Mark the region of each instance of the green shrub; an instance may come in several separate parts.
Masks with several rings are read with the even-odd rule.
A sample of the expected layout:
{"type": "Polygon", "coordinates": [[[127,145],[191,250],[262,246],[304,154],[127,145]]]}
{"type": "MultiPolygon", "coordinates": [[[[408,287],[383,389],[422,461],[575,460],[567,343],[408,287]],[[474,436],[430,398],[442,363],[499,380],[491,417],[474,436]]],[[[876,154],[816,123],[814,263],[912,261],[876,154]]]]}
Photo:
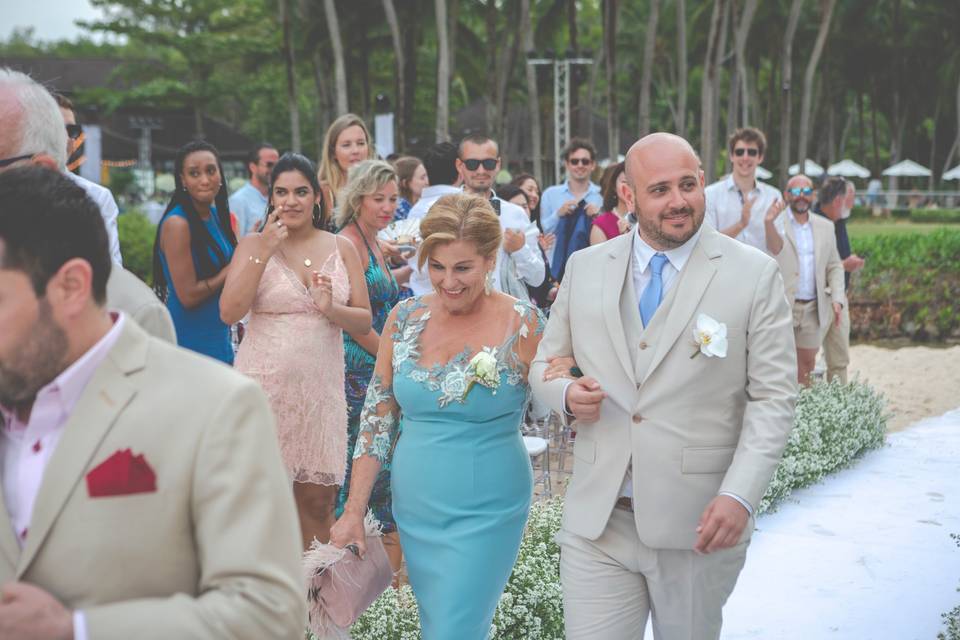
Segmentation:
{"type": "Polygon", "coordinates": [[[894,208],[890,210],[890,214],[893,218],[898,219],[906,219],[910,217],[911,210],[908,208],[894,208]]]}
{"type": "Polygon", "coordinates": [[[865,220],[873,218],[873,212],[872,207],[862,206],[856,206],[851,209],[850,218],[852,220],[865,220]]]}
{"type": "Polygon", "coordinates": [[[148,284],[152,284],[152,272],[153,250],[156,232],[156,226],[151,223],[147,217],[138,211],[133,210],[118,216],[118,230],[124,267],[142,279],[148,284]]]}
{"type": "Polygon", "coordinates": [[[910,221],[920,223],[941,223],[956,224],[960,223],[960,209],[912,209],[910,216],[910,221]]]}
{"type": "MultiPolygon", "coordinates": [[[[960,640],[960,604],[948,612],[941,615],[947,628],[944,632],[940,632],[937,636],[938,640],[960,640]]],[[[956,534],[951,535],[958,547],[960,545],[960,535],[956,534]]],[[[956,590],[960,591],[960,587],[956,590]]]]}

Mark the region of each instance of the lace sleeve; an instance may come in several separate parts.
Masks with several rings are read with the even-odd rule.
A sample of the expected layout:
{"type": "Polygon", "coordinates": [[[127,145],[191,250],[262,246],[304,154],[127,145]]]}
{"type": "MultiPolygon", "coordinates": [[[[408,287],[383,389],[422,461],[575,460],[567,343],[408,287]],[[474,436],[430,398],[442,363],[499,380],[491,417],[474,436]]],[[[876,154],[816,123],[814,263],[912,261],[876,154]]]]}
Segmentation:
{"type": "Polygon", "coordinates": [[[358,436],[353,455],[354,459],[364,456],[374,457],[382,464],[388,461],[398,429],[400,409],[393,392],[393,362],[394,340],[396,336],[396,308],[386,322],[385,329],[381,334],[374,373],[368,386],[365,400],[360,419],[358,436]],[[386,330],[387,327],[394,327],[393,331],[386,330]]]}

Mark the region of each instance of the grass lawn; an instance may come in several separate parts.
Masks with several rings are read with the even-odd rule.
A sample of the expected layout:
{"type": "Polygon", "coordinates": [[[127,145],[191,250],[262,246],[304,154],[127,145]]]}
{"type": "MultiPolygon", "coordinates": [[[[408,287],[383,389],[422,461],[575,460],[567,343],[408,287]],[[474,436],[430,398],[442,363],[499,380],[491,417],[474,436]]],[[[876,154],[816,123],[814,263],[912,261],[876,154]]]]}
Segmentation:
{"type": "Polygon", "coordinates": [[[926,223],[918,223],[907,221],[896,221],[887,219],[880,221],[860,221],[848,222],[847,227],[851,241],[868,236],[917,233],[928,234],[943,227],[960,230],[960,225],[956,224],[926,223]]]}

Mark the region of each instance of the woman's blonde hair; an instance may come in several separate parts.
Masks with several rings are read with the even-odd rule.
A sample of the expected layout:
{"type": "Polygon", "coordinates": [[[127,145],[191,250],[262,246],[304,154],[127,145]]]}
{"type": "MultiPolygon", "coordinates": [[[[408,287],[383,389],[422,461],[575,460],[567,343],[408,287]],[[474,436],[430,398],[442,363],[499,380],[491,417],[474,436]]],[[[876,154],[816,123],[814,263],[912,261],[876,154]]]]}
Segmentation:
{"type": "Polygon", "coordinates": [[[347,181],[341,192],[335,215],[334,221],[338,229],[343,228],[358,215],[364,196],[375,194],[391,181],[398,182],[397,174],[393,166],[386,162],[379,160],[364,160],[350,169],[347,181]]]}
{"type": "Polygon", "coordinates": [[[340,167],[336,160],[335,149],[338,138],[348,127],[359,126],[364,132],[367,142],[368,153],[367,158],[372,159],[376,157],[376,151],[368,129],[362,118],[349,112],[339,117],[329,126],[324,139],[321,155],[318,176],[321,183],[329,188],[331,194],[335,199],[339,197],[339,192],[347,180],[346,172],[340,167]]]}
{"type": "Polygon", "coordinates": [[[501,244],[502,233],[499,219],[489,202],[481,197],[464,193],[443,196],[432,205],[420,225],[420,233],[423,239],[418,256],[418,265],[422,269],[428,258],[436,248],[457,241],[471,242],[476,245],[478,253],[485,258],[494,258],[501,244]]]}

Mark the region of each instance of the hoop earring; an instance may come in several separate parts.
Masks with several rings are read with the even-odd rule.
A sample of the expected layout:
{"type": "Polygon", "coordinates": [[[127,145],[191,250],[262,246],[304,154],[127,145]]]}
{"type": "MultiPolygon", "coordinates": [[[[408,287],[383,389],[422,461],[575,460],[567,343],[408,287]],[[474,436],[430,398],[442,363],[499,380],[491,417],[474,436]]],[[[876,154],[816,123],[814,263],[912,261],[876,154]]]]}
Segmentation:
{"type": "Polygon", "coordinates": [[[484,286],[484,291],[485,295],[490,295],[493,289],[493,275],[492,270],[486,273],[485,281],[484,286]]]}

